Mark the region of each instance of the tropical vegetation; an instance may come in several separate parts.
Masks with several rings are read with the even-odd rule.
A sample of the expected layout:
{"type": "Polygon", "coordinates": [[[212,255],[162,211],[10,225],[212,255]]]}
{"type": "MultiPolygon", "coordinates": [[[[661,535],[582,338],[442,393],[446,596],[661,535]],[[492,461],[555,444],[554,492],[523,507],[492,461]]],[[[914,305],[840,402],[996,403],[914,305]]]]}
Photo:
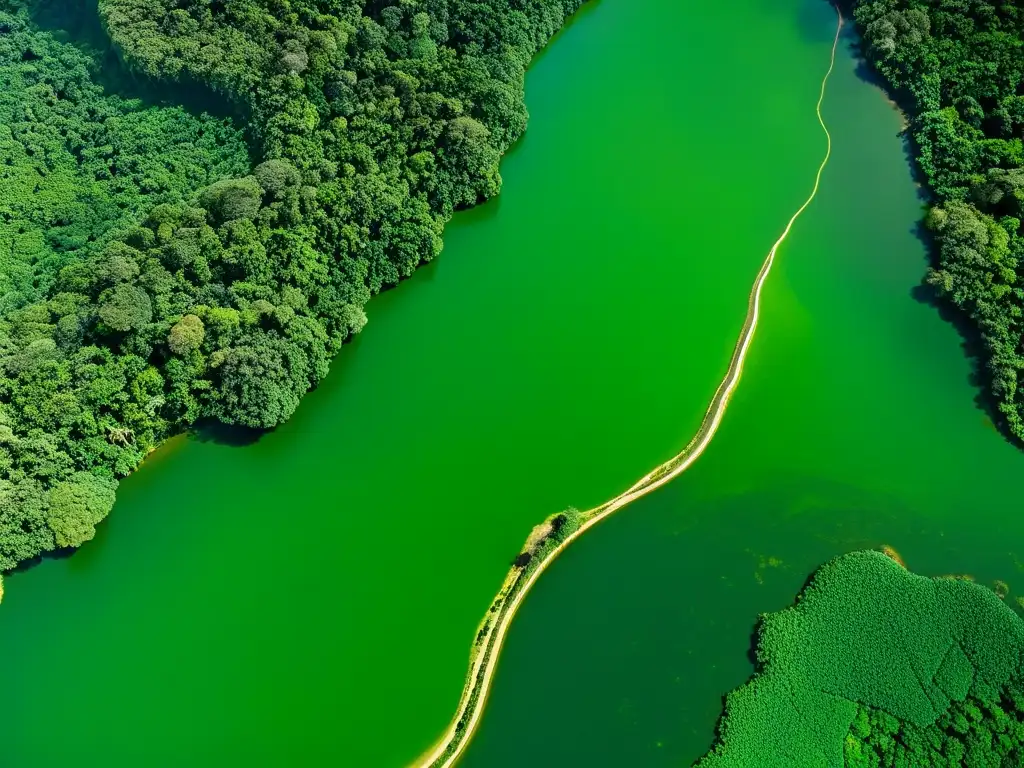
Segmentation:
{"type": "Polygon", "coordinates": [[[341,344],[364,326],[366,300],[439,254],[443,227],[454,211],[493,196],[500,189],[499,157],[526,128],[523,83],[526,64],[583,0],[337,0],[327,3],[305,0],[0,0],[0,293],[0,571],[45,552],[86,542],[113,504],[116,484],[165,438],[205,419],[266,430],[289,418],[304,393],[321,381],[341,344]],[[166,95],[192,94],[190,109],[166,103],[166,95]],[[200,113],[193,104],[221,105],[223,116],[200,113]],[[125,77],[107,76],[115,65],[125,77]]]}
{"type": "Polygon", "coordinates": [[[1024,96],[1020,85],[1024,79],[1024,10],[1016,3],[999,0],[859,0],[854,15],[863,37],[864,53],[908,114],[910,136],[930,199],[926,223],[935,243],[935,263],[925,280],[941,296],[961,310],[982,342],[985,379],[998,420],[1015,438],[1024,439],[1024,352],[1022,345],[1024,309],[1024,163],[1024,96]]]}

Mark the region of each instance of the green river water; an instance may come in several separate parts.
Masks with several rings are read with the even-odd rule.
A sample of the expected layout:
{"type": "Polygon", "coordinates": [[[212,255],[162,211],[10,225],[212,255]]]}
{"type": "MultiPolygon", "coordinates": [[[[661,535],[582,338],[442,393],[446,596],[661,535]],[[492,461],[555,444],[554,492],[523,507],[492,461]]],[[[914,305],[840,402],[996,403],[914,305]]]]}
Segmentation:
{"type": "MultiPolygon", "coordinates": [[[[403,768],[440,734],[458,701],[473,632],[530,527],[558,508],[593,506],[621,490],[689,441],[724,370],[745,313],[747,293],[765,253],[809,190],[825,144],[813,109],[835,28],[831,9],[820,0],[595,0],[544,52],[527,77],[530,130],[504,161],[502,197],[455,219],[441,258],[369,305],[370,323],[288,424],[244,448],[192,437],[172,442],[122,485],[116,510],[81,552],[9,577],[0,619],[1,682],[10,702],[3,729],[5,766],[334,765],[403,768]]],[[[761,324],[739,388],[716,439],[691,471],[593,530],[549,568],[515,620],[478,737],[462,763],[469,768],[521,765],[655,766],[688,764],[709,748],[724,693],[750,676],[750,631],[759,612],[786,606],[818,563],[846,550],[889,543],[920,573],[967,572],[1024,590],[1014,554],[1024,533],[1015,487],[1024,459],[986,422],[957,331],[912,297],[926,260],[914,230],[921,209],[898,136],[899,120],[877,90],[858,78],[846,35],[823,109],[835,146],[819,197],[791,232],[765,290],[761,324]]]]}

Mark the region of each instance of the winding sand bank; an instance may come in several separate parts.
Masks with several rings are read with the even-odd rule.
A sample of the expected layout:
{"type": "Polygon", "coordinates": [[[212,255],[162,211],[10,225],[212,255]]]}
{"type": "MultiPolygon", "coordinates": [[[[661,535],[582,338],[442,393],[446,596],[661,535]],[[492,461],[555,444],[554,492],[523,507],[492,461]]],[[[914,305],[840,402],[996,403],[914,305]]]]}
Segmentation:
{"type": "Polygon", "coordinates": [[[793,225],[817,195],[822,175],[831,155],[831,137],[821,113],[827,82],[833,70],[840,33],[845,21],[837,7],[837,25],[828,69],[822,80],[815,113],[827,139],[827,150],[816,174],[812,191],[790,219],[781,235],[771,248],[757,275],[750,293],[746,318],[727,370],[708,408],[696,434],[683,450],[648,473],[623,493],[599,506],[579,514],[580,526],[539,560],[510,570],[478,632],[471,656],[466,683],[453,719],[437,744],[413,764],[413,768],[451,768],[468,745],[481,717],[505,636],[518,608],[537,579],[564,549],[590,528],[633,501],[655,490],[681,474],[702,454],[719,427],[730,398],[740,379],[744,362],[758,323],[761,291],[769,275],[779,248],[788,236],[793,225]]]}

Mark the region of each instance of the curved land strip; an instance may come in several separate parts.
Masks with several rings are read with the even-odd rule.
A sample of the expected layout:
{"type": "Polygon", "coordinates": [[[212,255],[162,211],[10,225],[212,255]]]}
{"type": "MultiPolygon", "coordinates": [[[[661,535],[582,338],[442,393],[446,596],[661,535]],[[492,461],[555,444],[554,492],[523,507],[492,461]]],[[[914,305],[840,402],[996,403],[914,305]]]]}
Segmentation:
{"type": "Polygon", "coordinates": [[[535,582],[552,561],[579,536],[618,510],[667,483],[683,472],[702,454],[719,427],[730,398],[740,379],[744,362],[758,323],[761,291],[771,270],[778,249],[788,236],[794,223],[816,197],[822,174],[830,158],[832,142],[821,112],[827,82],[833,70],[839,37],[844,21],[837,7],[837,25],[828,69],[822,81],[816,108],[817,117],[827,139],[827,151],[817,171],[811,194],[793,215],[765,259],[753,285],[749,298],[746,319],[726,373],[715,394],[696,434],[683,450],[648,473],[627,490],[601,505],[585,512],[570,510],[553,516],[536,528],[528,539],[526,548],[512,567],[481,625],[472,648],[469,674],[455,715],[439,743],[414,763],[415,768],[451,768],[468,745],[481,716],[505,636],[519,606],[535,582]]]}

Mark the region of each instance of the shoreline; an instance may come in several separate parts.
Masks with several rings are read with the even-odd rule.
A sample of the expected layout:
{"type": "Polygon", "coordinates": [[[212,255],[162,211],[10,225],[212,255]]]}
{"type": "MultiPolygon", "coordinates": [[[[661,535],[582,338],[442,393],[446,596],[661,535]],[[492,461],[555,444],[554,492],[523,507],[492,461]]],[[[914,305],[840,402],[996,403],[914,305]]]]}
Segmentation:
{"type": "Polygon", "coordinates": [[[901,133],[906,133],[910,127],[910,120],[907,114],[894,98],[883,90],[882,93],[883,98],[890,107],[897,113],[900,123],[900,129],[901,133]]]}
{"type": "Polygon", "coordinates": [[[466,749],[480,721],[506,634],[524,598],[542,573],[579,536],[615,512],[669,482],[687,469],[703,452],[717,431],[742,372],[742,368],[758,322],[761,290],[769,275],[778,249],[788,236],[793,225],[817,195],[822,175],[831,155],[831,137],[821,114],[827,83],[834,68],[839,38],[844,22],[841,10],[836,6],[837,25],[828,69],[822,81],[816,108],[817,118],[827,140],[826,154],[818,168],[812,192],[790,219],[782,234],[771,248],[756,277],[749,296],[746,318],[726,373],[714,395],[695,435],[683,450],[645,475],[624,492],[599,506],[581,513],[571,510],[549,516],[543,523],[549,523],[562,514],[579,525],[569,532],[560,535],[555,546],[519,565],[511,567],[475,635],[466,682],[454,715],[440,739],[413,763],[411,768],[451,768],[466,749]]]}

